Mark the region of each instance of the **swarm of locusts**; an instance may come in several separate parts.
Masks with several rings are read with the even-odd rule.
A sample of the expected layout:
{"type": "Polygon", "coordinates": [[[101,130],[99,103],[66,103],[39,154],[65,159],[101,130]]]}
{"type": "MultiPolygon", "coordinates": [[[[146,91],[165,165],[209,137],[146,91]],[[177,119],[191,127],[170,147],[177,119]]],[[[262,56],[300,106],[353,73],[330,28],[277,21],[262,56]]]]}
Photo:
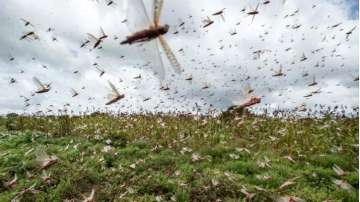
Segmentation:
{"type": "Polygon", "coordinates": [[[304,116],[294,116],[293,112],[281,110],[256,115],[244,109],[244,113],[238,114],[236,108],[231,108],[229,112],[218,116],[179,114],[113,114],[97,111],[80,114],[59,113],[55,116],[34,114],[9,114],[5,117],[0,118],[0,196],[0,201],[16,200],[21,201],[206,201],[235,201],[239,200],[258,201],[358,201],[358,109],[354,109],[353,114],[345,116],[340,108],[325,108],[320,117],[317,111],[321,108],[308,109],[303,107],[304,116]]]}
{"type": "MultiPolygon", "coordinates": [[[[67,86],[70,101],[63,104],[41,102],[39,97],[57,102],[61,99],[59,84],[47,74],[31,75],[35,85],[32,91],[21,89],[21,95],[14,99],[24,99],[24,110],[22,114],[11,113],[0,117],[0,201],[63,201],[67,202],[124,201],[221,201],[288,202],[321,201],[359,201],[359,149],[358,122],[359,108],[346,106],[333,102],[333,106],[318,104],[307,106],[317,97],[332,94],[334,90],[329,85],[327,76],[315,72],[326,72],[332,76],[346,73],[347,82],[340,82],[335,86],[353,89],[360,79],[352,70],[345,73],[345,63],[354,64],[341,50],[353,48],[351,40],[357,31],[357,25],[340,22],[334,25],[331,16],[327,16],[331,24],[316,24],[308,26],[299,19],[303,9],[288,10],[284,9],[269,21],[278,20],[284,23],[286,34],[279,34],[276,44],[285,46],[273,46],[267,49],[267,35],[277,35],[275,30],[281,27],[263,24],[256,28],[256,23],[263,21],[265,14],[277,2],[266,0],[254,2],[254,10],[250,5],[232,14],[236,8],[201,9],[202,16],[194,17],[191,12],[181,17],[179,25],[160,23],[164,0],[126,0],[125,18],[117,21],[125,24],[129,32],[121,36],[114,33],[104,23],[97,34],[83,33],[88,38],[78,41],[77,50],[70,49],[73,55],[83,54],[95,56],[86,68],[71,67],[68,75],[77,76],[96,70],[96,77],[106,82],[110,94],[96,97],[97,92],[78,79],[78,83],[67,86]],[[136,54],[146,51],[153,55],[145,64],[136,64],[135,67],[150,68],[161,85],[150,88],[149,77],[143,74],[130,75],[126,72],[120,73],[122,78],[101,62],[103,54],[109,52],[109,44],[116,44],[120,48],[136,48],[136,54]],[[273,108],[265,102],[271,96],[282,97],[284,92],[297,91],[298,86],[307,92],[299,92],[300,98],[287,97],[277,106],[284,106],[290,99],[297,106],[292,109],[273,108]],[[220,26],[225,27],[225,22],[232,22],[230,33],[210,39],[220,46],[215,48],[196,43],[220,26]],[[189,46],[185,44],[173,51],[167,40],[174,36],[179,38],[189,35],[197,41],[189,46]],[[307,40],[304,32],[311,32],[310,38],[321,35],[322,41],[313,45],[314,50],[304,51],[297,46],[307,40]],[[258,31],[251,33],[260,40],[253,45],[250,40],[227,40],[240,36],[247,28],[258,31]],[[161,91],[165,98],[152,93],[135,96],[127,92],[132,81],[143,84],[130,89],[146,92],[161,91]],[[224,108],[213,106],[216,95],[214,91],[225,92],[216,102],[221,103],[229,101],[224,108]],[[244,59],[237,54],[244,42],[251,44],[244,59]],[[140,97],[140,103],[153,104],[149,112],[140,107],[136,98],[140,97]],[[242,95],[242,101],[234,103],[230,98],[232,93],[242,95]],[[231,67],[235,74],[224,69],[230,61],[239,61],[231,67]],[[253,76],[241,66],[248,66],[260,74],[253,76]],[[296,64],[300,64],[303,71],[298,74],[293,70],[296,64]],[[175,102],[186,108],[194,106],[191,111],[178,109],[175,102]],[[203,58],[197,58],[189,51],[196,49],[203,58]],[[174,79],[185,80],[184,85],[178,86],[174,79]],[[145,2],[154,2],[148,13],[145,2]],[[334,60],[341,60],[339,67],[329,62],[334,60]],[[278,89],[268,86],[272,83],[279,83],[278,89]],[[252,58],[259,65],[251,66],[249,62],[252,58]],[[131,107],[139,109],[137,114],[131,113],[131,107]],[[186,91],[190,85],[199,91],[186,91]],[[199,104],[195,100],[193,94],[199,94],[199,104]],[[85,97],[86,101],[79,104],[76,100],[85,97]],[[164,107],[163,102],[171,102],[170,107],[164,107]],[[331,50],[324,49],[333,45],[337,47],[331,50]],[[329,65],[329,69],[316,71],[329,65]],[[164,62],[168,62],[171,68],[167,68],[164,62]],[[86,107],[86,111],[78,111],[82,107],[86,107]],[[225,80],[221,84],[215,80],[225,80]],[[218,54],[222,60],[215,59],[218,54]],[[289,57],[279,56],[286,53],[289,57]],[[287,82],[296,77],[294,82],[287,82]]],[[[44,29],[37,23],[21,18],[23,33],[15,36],[18,43],[43,47],[62,43],[61,26],[44,29]],[[45,44],[47,34],[51,39],[51,43],[45,44]]],[[[9,88],[14,88],[23,82],[22,74],[27,74],[28,69],[20,69],[19,74],[9,75],[9,88]]],[[[102,6],[118,8],[120,0],[97,0],[102,6]]],[[[20,53],[19,58],[10,55],[8,62],[18,69],[18,61],[23,61],[20,53]]],[[[61,72],[50,64],[40,64],[43,71],[61,72]]],[[[131,57],[116,54],[116,60],[132,61],[131,57]]],[[[317,5],[308,4],[313,13],[317,13],[317,5]]],[[[42,59],[31,55],[31,62],[42,59]]],[[[173,18],[176,9],[168,9],[173,18]]]]}

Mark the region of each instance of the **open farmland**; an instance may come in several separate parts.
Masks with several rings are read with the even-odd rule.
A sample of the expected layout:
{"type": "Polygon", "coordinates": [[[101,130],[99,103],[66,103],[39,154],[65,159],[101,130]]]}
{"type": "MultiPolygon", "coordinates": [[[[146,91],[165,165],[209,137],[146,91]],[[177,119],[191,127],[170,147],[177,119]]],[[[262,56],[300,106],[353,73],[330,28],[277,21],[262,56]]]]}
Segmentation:
{"type": "Polygon", "coordinates": [[[118,117],[101,114],[91,116],[77,117],[10,117],[1,119],[0,152],[0,201],[8,201],[15,199],[22,201],[82,201],[88,199],[99,201],[240,201],[246,200],[255,201],[291,201],[290,196],[295,201],[358,201],[358,118],[286,119],[251,116],[226,121],[219,118],[190,116],[141,115],[118,117]],[[52,158],[54,162],[45,167],[43,163],[52,158]]]}

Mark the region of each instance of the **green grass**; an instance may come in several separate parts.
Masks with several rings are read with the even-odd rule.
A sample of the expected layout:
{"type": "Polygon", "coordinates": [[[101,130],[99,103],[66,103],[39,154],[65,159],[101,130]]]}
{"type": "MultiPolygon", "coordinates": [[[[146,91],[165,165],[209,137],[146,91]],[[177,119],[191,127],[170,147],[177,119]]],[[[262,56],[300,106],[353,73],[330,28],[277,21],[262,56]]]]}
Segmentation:
{"type": "Polygon", "coordinates": [[[240,190],[244,189],[254,194],[253,201],[273,201],[280,196],[295,196],[308,201],[358,201],[358,118],[286,119],[259,117],[250,116],[239,120],[223,120],[207,117],[196,118],[192,117],[150,116],[141,115],[122,117],[114,117],[100,114],[95,116],[79,117],[9,117],[0,119],[0,201],[9,201],[17,196],[21,191],[34,185],[35,193],[24,193],[21,197],[21,201],[46,201],[83,200],[95,188],[95,201],[215,201],[219,199],[223,201],[245,201],[245,194],[240,190]],[[39,168],[36,152],[40,148],[50,155],[56,155],[59,159],[57,163],[46,169],[46,174],[50,174],[50,181],[46,182],[41,178],[44,174],[39,168]],[[346,190],[334,184],[333,179],[341,179],[351,185],[354,189],[346,190]],[[285,181],[298,176],[293,185],[280,190],[279,188],[285,181]],[[345,176],[337,176],[332,167],[336,164],[346,172],[345,176]],[[13,187],[5,186],[16,174],[18,179],[13,187]],[[103,151],[105,146],[112,146],[108,152],[103,151]],[[283,157],[290,155],[294,162],[283,157]],[[33,177],[29,178],[26,173],[33,173],[33,177]]]}

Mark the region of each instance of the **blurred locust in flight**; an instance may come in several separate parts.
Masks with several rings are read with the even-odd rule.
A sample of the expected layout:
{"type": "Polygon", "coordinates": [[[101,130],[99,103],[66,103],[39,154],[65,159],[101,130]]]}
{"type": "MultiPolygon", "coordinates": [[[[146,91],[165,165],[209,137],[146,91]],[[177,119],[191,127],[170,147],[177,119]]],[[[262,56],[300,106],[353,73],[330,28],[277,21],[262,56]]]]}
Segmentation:
{"type": "Polygon", "coordinates": [[[31,26],[33,27],[33,24],[29,21],[25,19],[21,18],[20,20],[24,22],[24,26],[26,27],[30,25],[31,26]]]}
{"type": "Polygon", "coordinates": [[[109,100],[106,104],[106,105],[110,105],[117,102],[118,101],[124,98],[125,96],[124,94],[120,94],[114,85],[109,81],[108,82],[112,90],[112,92],[113,93],[109,94],[108,98],[109,96],[109,100]]]}
{"type": "Polygon", "coordinates": [[[276,71],[275,74],[271,75],[274,77],[286,76],[285,75],[283,72],[283,68],[284,67],[280,66],[279,70],[276,71]]]}
{"type": "Polygon", "coordinates": [[[20,40],[29,39],[38,40],[39,38],[39,37],[34,31],[30,31],[25,33],[20,37],[20,40]]]}
{"type": "Polygon", "coordinates": [[[247,13],[248,15],[252,15],[253,16],[252,19],[251,24],[253,22],[256,15],[260,13],[259,12],[258,9],[259,5],[258,3],[255,9],[256,10],[253,10],[247,13]]]}
{"type": "Polygon", "coordinates": [[[79,94],[76,90],[72,88],[71,90],[72,94],[72,97],[75,97],[79,95],[79,94]]]}
{"type": "Polygon", "coordinates": [[[179,73],[183,71],[181,66],[177,60],[175,55],[168,44],[163,35],[165,35],[169,30],[169,25],[160,25],[160,17],[164,1],[165,0],[151,0],[152,4],[151,11],[153,15],[153,21],[151,21],[144,4],[143,0],[126,0],[125,3],[125,8],[127,12],[127,19],[126,23],[129,30],[132,34],[126,37],[126,39],[121,42],[122,45],[127,44],[131,45],[135,43],[143,42],[147,42],[149,46],[153,46],[151,50],[154,55],[153,59],[157,61],[152,66],[154,72],[159,78],[162,82],[165,78],[165,70],[160,54],[157,42],[152,40],[158,39],[165,53],[176,73],[179,73]]]}
{"type": "Polygon", "coordinates": [[[224,8],[219,11],[212,14],[214,16],[220,16],[221,17],[223,21],[225,21],[224,12],[225,8],[224,8]]]}
{"type": "Polygon", "coordinates": [[[88,36],[91,37],[89,38],[95,41],[93,48],[96,49],[103,41],[105,39],[108,37],[105,33],[103,29],[100,27],[101,36],[100,37],[96,37],[93,35],[89,33],[88,32],[88,36]]]}
{"type": "Polygon", "coordinates": [[[36,85],[37,85],[38,89],[38,90],[34,92],[38,94],[49,92],[51,88],[51,83],[47,84],[43,84],[37,77],[33,77],[33,80],[36,85]]]}
{"type": "Polygon", "coordinates": [[[202,27],[205,28],[213,24],[215,22],[209,18],[211,17],[206,16],[208,17],[204,20],[202,21],[206,24],[202,27]]]}
{"type": "Polygon", "coordinates": [[[308,87],[314,86],[318,84],[316,80],[316,78],[317,77],[313,76],[313,79],[311,83],[307,85],[310,86],[308,87]]]}

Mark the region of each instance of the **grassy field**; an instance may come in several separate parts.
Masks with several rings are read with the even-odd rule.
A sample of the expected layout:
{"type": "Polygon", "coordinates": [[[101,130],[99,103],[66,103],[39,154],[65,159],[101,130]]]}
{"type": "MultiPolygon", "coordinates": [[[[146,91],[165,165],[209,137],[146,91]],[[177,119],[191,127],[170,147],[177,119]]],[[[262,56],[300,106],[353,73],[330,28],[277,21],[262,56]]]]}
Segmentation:
{"type": "Polygon", "coordinates": [[[116,117],[99,114],[94,116],[78,117],[9,117],[0,119],[0,201],[18,200],[23,201],[91,201],[154,201],[329,201],[358,201],[358,118],[284,119],[252,116],[225,121],[217,118],[185,116],[172,117],[159,115],[116,117]]]}

